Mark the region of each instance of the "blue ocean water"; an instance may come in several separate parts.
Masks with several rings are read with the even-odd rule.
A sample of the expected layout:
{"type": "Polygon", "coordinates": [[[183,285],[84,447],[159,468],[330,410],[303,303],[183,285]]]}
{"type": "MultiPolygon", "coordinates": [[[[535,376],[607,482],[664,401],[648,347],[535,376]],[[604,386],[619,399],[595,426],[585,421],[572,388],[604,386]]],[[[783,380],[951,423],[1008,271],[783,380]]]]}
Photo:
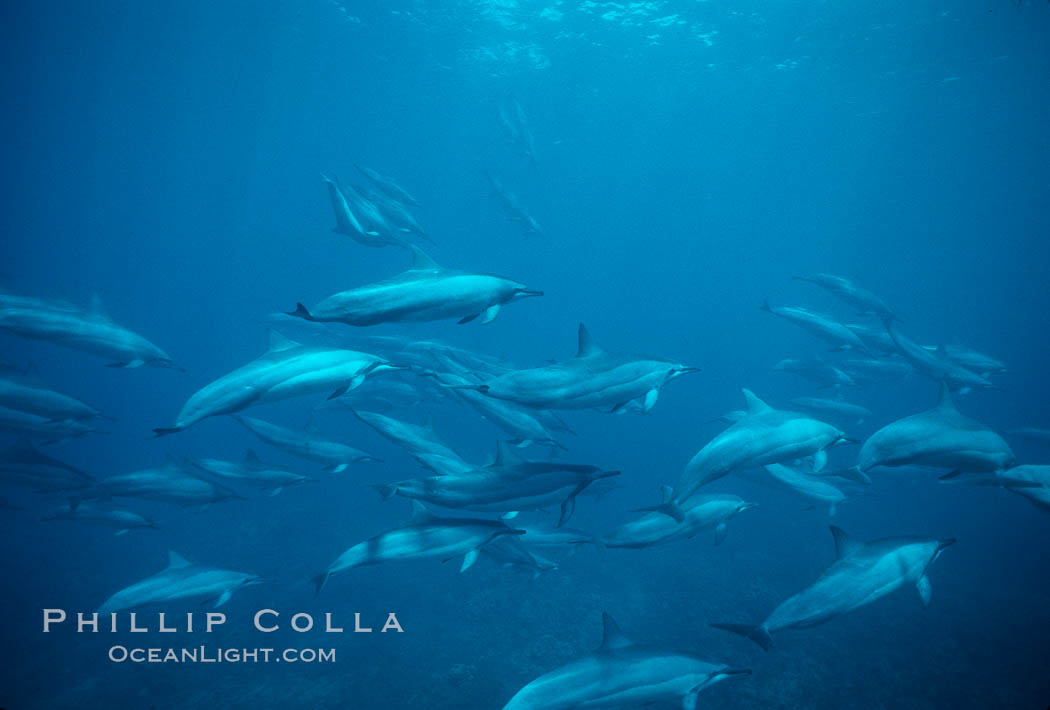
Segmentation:
{"type": "MultiPolygon", "coordinates": [[[[0,83],[4,95],[0,275],[4,292],[87,304],[96,293],[112,319],[158,344],[184,369],[110,368],[92,355],[0,332],[2,358],[105,412],[107,431],[40,448],[98,478],[159,465],[167,455],[240,459],[248,448],[323,481],[192,510],[159,503],[121,501],[161,525],[114,537],[112,529],[39,519],[63,499],[4,484],[2,496],[23,510],[0,510],[3,569],[0,706],[7,708],[107,707],[500,708],[527,682],[598,647],[604,611],[639,643],[677,648],[754,672],[703,691],[699,702],[715,707],[896,708],[1044,707],[1049,701],[1050,517],[1017,494],[1002,488],[940,484],[928,468],[883,469],[835,515],[750,479],[730,474],[709,487],[759,504],[729,521],[728,538],[716,547],[713,534],[641,550],[581,548],[538,578],[484,560],[459,575],[459,558],[372,565],[337,575],[316,599],[310,578],[348,547],[408,519],[407,500],[382,501],[366,484],[427,475],[412,458],[320,394],[252,408],[246,414],[322,432],[382,458],[335,475],[268,447],[227,417],[211,418],[173,436],[153,438],[197,389],[265,352],[269,327],[297,340],[367,348],[366,333],[439,340],[527,367],[573,356],[579,322],[610,352],[643,352],[703,368],[666,386],[650,414],[565,411],[573,430],[557,459],[623,471],[613,491],[580,498],[570,526],[600,534],[638,515],[723,426],[707,421],[743,405],[742,386],[780,407],[799,396],[829,394],[771,367],[783,358],[844,357],[758,306],[803,305],[852,322],[857,312],[793,275],[822,272],[847,275],[891,303],[908,335],[925,344],[962,343],[1004,361],[994,389],[956,395],[959,410],[996,430],[1048,428],[1050,115],[1050,4],[1001,0],[876,3],[462,0],[457,2],[137,3],[112,1],[3,6],[0,83]],[[276,315],[409,268],[404,249],[369,249],[336,232],[321,172],[359,183],[355,162],[394,177],[422,203],[416,213],[435,243],[415,240],[441,265],[511,277],[545,294],[507,306],[494,322],[319,326],[276,315]],[[779,633],[770,653],[708,624],[758,619],[815,579],[835,559],[829,522],[863,539],[910,534],[959,540],[930,569],[934,600],[925,610],[911,586],[824,625],[779,633]],[[169,548],[199,564],[258,573],[267,581],[235,593],[221,631],[171,634],[40,632],[43,608],[91,612],[113,593],[164,568],[169,548]],[[335,664],[131,664],[107,660],[112,645],[336,648],[335,664]],[[285,623],[295,611],[379,625],[396,611],[404,634],[293,634],[285,623]],[[491,196],[486,171],[515,193],[543,230],[527,234],[491,196]],[[535,161],[505,139],[499,108],[520,105],[534,138],[535,161]],[[279,609],[284,629],[265,637],[250,626],[256,609],[279,609]]],[[[432,415],[438,433],[468,461],[481,463],[503,433],[431,387],[422,401],[395,414],[414,423],[432,415]]],[[[848,390],[874,416],[843,428],[857,439],[936,402],[937,383],[918,374],[848,390]]],[[[1048,444],[1009,438],[1019,463],[1050,464],[1048,444]]],[[[830,469],[852,465],[857,447],[835,447],[830,469]]],[[[159,609],[211,612],[194,599],[159,609]]],[[[539,446],[522,450],[532,459],[552,456],[539,446]]]]}

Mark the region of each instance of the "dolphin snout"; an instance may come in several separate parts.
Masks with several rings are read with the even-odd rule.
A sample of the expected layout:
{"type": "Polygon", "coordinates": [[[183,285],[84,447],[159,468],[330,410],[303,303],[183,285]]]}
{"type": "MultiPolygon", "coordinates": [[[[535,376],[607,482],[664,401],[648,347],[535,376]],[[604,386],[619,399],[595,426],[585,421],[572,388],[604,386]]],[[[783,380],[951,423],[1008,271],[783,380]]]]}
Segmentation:
{"type": "Polygon", "coordinates": [[[522,297],[535,296],[544,296],[544,291],[532,289],[524,288],[518,290],[518,295],[522,297]]]}
{"type": "Polygon", "coordinates": [[[957,540],[954,538],[949,538],[944,540],[940,540],[938,544],[937,553],[952,545],[956,543],[957,540]]]}

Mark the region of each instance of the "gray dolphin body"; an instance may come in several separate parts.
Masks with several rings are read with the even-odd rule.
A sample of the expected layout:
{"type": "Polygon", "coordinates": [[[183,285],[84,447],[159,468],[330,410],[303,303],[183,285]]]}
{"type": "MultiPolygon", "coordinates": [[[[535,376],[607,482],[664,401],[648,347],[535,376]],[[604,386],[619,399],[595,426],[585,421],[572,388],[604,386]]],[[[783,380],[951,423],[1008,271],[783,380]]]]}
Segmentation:
{"type": "Polygon", "coordinates": [[[491,189],[490,196],[499,202],[508,220],[519,225],[526,234],[543,235],[544,231],[542,227],[529,211],[524,207],[519,198],[515,193],[507,190],[496,178],[486,171],[485,175],[489,182],[491,189]]]}
{"type": "Polygon", "coordinates": [[[344,188],[335,180],[322,174],[322,178],[326,183],[337,225],[331,231],[349,236],[357,242],[369,247],[406,246],[406,242],[397,234],[384,229],[384,225],[380,225],[378,230],[367,219],[367,207],[360,215],[355,212],[365,206],[358,202],[357,196],[348,188],[344,188]]]}
{"type": "Polygon", "coordinates": [[[991,356],[958,344],[946,344],[942,346],[922,346],[929,351],[938,352],[948,359],[971,371],[986,377],[991,374],[1000,373],[1006,371],[1006,365],[1001,361],[991,356]]]}
{"type": "MultiPolygon", "coordinates": [[[[870,383],[879,381],[900,379],[914,372],[914,368],[907,362],[899,360],[857,359],[848,359],[839,362],[839,367],[858,383],[870,383]]],[[[894,353],[896,350],[891,341],[894,353]]]]}
{"type": "Polygon", "coordinates": [[[647,706],[656,703],[678,703],[685,710],[695,710],[697,703],[697,696],[704,689],[722,680],[736,676],[750,674],[750,669],[734,669],[722,664],[711,663],[689,654],[654,649],[637,645],[625,638],[609,614],[603,614],[604,634],[602,644],[597,651],[541,676],[520,689],[502,710],[574,710],[647,706]]]}
{"type": "MultiPolygon", "coordinates": [[[[574,511],[576,496],[594,481],[619,475],[619,471],[604,471],[589,465],[562,464],[558,462],[509,462],[503,459],[487,467],[456,475],[444,475],[373,485],[386,501],[396,495],[445,507],[482,512],[516,513],[522,511],[534,511],[555,505],[560,507],[559,527],[568,521],[574,511]]],[[[501,447],[502,456],[508,456],[501,447]]]]}
{"type": "Polygon", "coordinates": [[[816,359],[786,359],[780,361],[773,366],[774,371],[786,372],[800,376],[822,387],[829,387],[845,385],[850,386],[856,384],[851,376],[839,368],[824,361],[816,359]]]}
{"type": "Polygon", "coordinates": [[[464,556],[460,571],[464,571],[474,564],[482,548],[500,536],[509,535],[522,535],[525,531],[512,529],[500,521],[471,518],[450,518],[435,516],[417,501],[412,501],[413,516],[407,524],[378,535],[351,547],[341,554],[326,570],[315,577],[316,593],[320,592],[331,575],[357,567],[393,561],[437,557],[443,560],[464,556]]]}
{"type": "Polygon", "coordinates": [[[965,392],[971,389],[987,389],[996,387],[987,378],[962,366],[948,357],[942,348],[931,351],[909,339],[898,331],[892,321],[886,320],[885,325],[888,333],[897,347],[900,354],[920,373],[935,380],[948,382],[952,390],[965,392]]]}
{"type": "Polygon", "coordinates": [[[419,206],[420,204],[414,197],[398,184],[395,180],[367,167],[355,163],[355,167],[366,176],[372,185],[378,190],[382,192],[388,197],[404,205],[419,206]]]}
{"type": "Polygon", "coordinates": [[[1026,498],[1042,510],[1050,513],[1050,465],[1022,465],[1014,467],[1003,473],[997,473],[997,476],[1006,476],[1013,482],[1028,482],[1037,485],[1027,486],[1013,486],[1006,484],[1008,489],[1026,498]]]}
{"type": "Polygon", "coordinates": [[[417,458],[424,455],[440,456],[455,461],[461,461],[459,454],[441,441],[429,419],[422,425],[417,425],[374,412],[363,411],[354,409],[354,413],[359,419],[373,428],[380,434],[404,449],[411,455],[417,458]]]}
{"type": "Polygon", "coordinates": [[[462,324],[483,315],[482,323],[492,322],[505,304],[531,296],[541,296],[543,292],[530,289],[523,284],[497,276],[469,273],[440,267],[416,247],[412,246],[413,264],[411,269],[389,279],[338,293],[322,301],[310,310],[300,303],[291,315],[315,322],[340,322],[359,327],[391,322],[417,322],[458,318],[462,324]]]}
{"type": "Polygon", "coordinates": [[[744,636],[767,650],[772,646],[771,634],[784,629],[813,627],[882,598],[906,584],[915,584],[924,606],[930,603],[932,588],[926,572],[945,547],[955,543],[954,539],[941,540],[905,537],[888,538],[867,542],[854,540],[839,528],[831,526],[836,545],[837,559],[813,584],[778,605],[768,617],[758,625],[716,624],[712,626],[744,636]]]}
{"type": "Polygon", "coordinates": [[[536,158],[534,140],[523,108],[515,98],[511,97],[503,101],[499,106],[499,118],[507,140],[519,148],[528,159],[535,164],[536,158]]]}
{"type": "Polygon", "coordinates": [[[794,460],[811,456],[826,459],[825,449],[845,440],[844,432],[831,425],[802,414],[774,409],[745,388],[744,393],[747,404],[747,415],[729,427],[705,445],[688,463],[674,489],[673,501],[680,504],[690,497],[698,488],[735,470],[794,460]]]}
{"type": "Polygon", "coordinates": [[[872,314],[882,318],[898,318],[884,301],[873,293],[858,286],[849,279],[843,277],[825,273],[819,273],[813,275],[792,277],[796,280],[807,281],[823,288],[836,296],[844,302],[857,309],[861,313],[872,314]]]}
{"type": "Polygon", "coordinates": [[[534,580],[544,572],[551,571],[558,568],[557,564],[539,554],[522,542],[525,536],[502,536],[482,547],[482,554],[504,567],[521,570],[531,574],[534,580]]]}
{"type": "Polygon", "coordinates": [[[331,472],[343,472],[350,464],[377,460],[374,456],[343,443],[323,439],[309,432],[290,429],[260,419],[237,415],[232,417],[263,441],[277,448],[302,458],[325,463],[331,472]]]}
{"type": "Polygon", "coordinates": [[[858,324],[848,323],[844,325],[857,335],[867,347],[869,351],[881,355],[888,355],[896,352],[897,348],[882,325],[875,326],[867,324],[858,324]]]}
{"type": "Polygon", "coordinates": [[[642,356],[608,353],[593,342],[585,326],[581,323],[579,327],[577,356],[570,360],[536,368],[512,371],[496,377],[474,388],[489,396],[540,409],[610,408],[614,411],[621,411],[634,400],[641,400],[640,412],[649,412],[655,405],[662,386],[681,375],[699,370],[679,363],[642,356]]]}
{"type": "Polygon", "coordinates": [[[99,613],[109,613],[150,604],[158,604],[187,599],[216,600],[215,607],[221,606],[227,602],[235,591],[244,587],[261,583],[262,579],[257,575],[191,564],[174,552],[169,551],[169,564],[164,570],[117,592],[104,602],[98,609],[99,613]]]}
{"type": "Polygon", "coordinates": [[[838,349],[848,349],[866,353],[872,355],[871,351],[858,335],[848,327],[829,317],[800,307],[789,307],[783,306],[773,307],[766,301],[760,309],[785,319],[838,349]]]}
{"type": "Polygon", "coordinates": [[[117,474],[101,480],[80,496],[85,499],[138,498],[187,506],[205,506],[210,504],[240,497],[228,488],[189,474],[185,465],[169,457],[163,466],[121,474],[117,474]]]}
{"type": "Polygon", "coordinates": [[[154,429],[158,437],[180,431],[208,417],[234,413],[261,402],[270,402],[320,392],[333,392],[330,398],[339,396],[359,386],[371,375],[398,368],[379,356],[348,349],[302,345],[270,330],[270,349],[258,358],[210,383],[191,396],[178,415],[174,426],[154,429]]]}
{"type": "Polygon", "coordinates": [[[250,448],[242,461],[229,461],[217,459],[201,459],[190,462],[195,466],[228,483],[240,483],[270,489],[275,496],[286,486],[311,482],[317,482],[317,480],[297,473],[282,467],[262,462],[250,448]]]}
{"type": "Polygon", "coordinates": [[[872,416],[872,412],[863,406],[851,403],[841,399],[837,399],[810,397],[799,397],[791,400],[792,405],[801,409],[823,415],[835,416],[854,420],[859,424],[868,418],[872,416]]]}
{"type": "Polygon", "coordinates": [[[132,511],[108,508],[103,508],[88,504],[79,505],[56,509],[43,517],[43,521],[77,521],[96,524],[117,529],[116,535],[123,535],[130,530],[146,528],[157,529],[157,524],[152,520],[132,511]]]}
{"type": "Polygon", "coordinates": [[[17,377],[0,376],[0,406],[31,413],[49,420],[77,420],[88,419],[102,416],[100,411],[69,395],[43,387],[17,377]]]}
{"type": "Polygon", "coordinates": [[[895,467],[913,465],[976,473],[1002,471],[1014,465],[1015,457],[1010,447],[999,434],[976,421],[961,414],[954,405],[948,386],[942,382],[939,403],[932,409],[900,419],[883,427],[870,436],[861,447],[856,469],[866,479],[866,472],[878,466],[895,467]]]}
{"type": "MultiPolygon", "coordinates": [[[[681,508],[680,520],[663,512],[663,506],[657,506],[655,510],[638,519],[622,525],[600,539],[605,547],[619,548],[643,548],[685,538],[692,538],[703,530],[714,529],[715,544],[720,544],[726,537],[728,520],[737,514],[754,506],[735,495],[716,494],[692,496],[681,508]]],[[[664,505],[670,504],[672,492],[668,486],[663,488],[664,505]]]]}
{"type": "Polygon", "coordinates": [[[96,298],[90,310],[75,309],[65,304],[51,304],[35,299],[16,299],[0,299],[0,329],[26,338],[47,341],[54,344],[91,353],[109,359],[112,367],[132,368],[147,365],[174,367],[169,355],[140,335],[115,323],[107,316],[96,298]]]}
{"type": "Polygon", "coordinates": [[[829,515],[834,516],[837,511],[837,505],[848,497],[845,493],[822,477],[811,475],[792,467],[781,464],[764,465],[764,469],[776,484],[810,501],[828,506],[829,515]]]}
{"type": "Polygon", "coordinates": [[[0,481],[7,483],[28,487],[36,491],[48,493],[86,489],[94,484],[95,480],[86,473],[57,459],[41,454],[26,437],[18,440],[0,454],[0,481]]]}
{"type": "Polygon", "coordinates": [[[82,419],[67,419],[55,420],[36,413],[0,406],[0,431],[10,431],[22,436],[45,440],[44,443],[51,443],[92,433],[98,431],[82,419]]]}

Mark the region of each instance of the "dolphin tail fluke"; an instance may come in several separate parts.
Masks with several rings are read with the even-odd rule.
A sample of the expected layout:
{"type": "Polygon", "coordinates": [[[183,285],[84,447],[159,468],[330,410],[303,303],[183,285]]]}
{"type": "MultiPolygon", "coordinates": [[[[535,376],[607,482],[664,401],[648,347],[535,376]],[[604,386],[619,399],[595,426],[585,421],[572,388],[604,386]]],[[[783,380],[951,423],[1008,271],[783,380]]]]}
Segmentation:
{"type": "Polygon", "coordinates": [[[297,303],[295,311],[285,313],[287,315],[301,318],[312,322],[313,318],[306,307],[301,303],[297,303]]]}
{"type": "Polygon", "coordinates": [[[713,623],[710,626],[737,634],[754,642],[764,649],[764,651],[769,651],[773,644],[772,638],[769,633],[764,627],[759,625],[733,624],[713,623]]]}
{"type": "Polygon", "coordinates": [[[329,571],[325,571],[315,576],[312,580],[315,586],[315,597],[319,595],[321,591],[324,587],[330,575],[329,571]]]}
{"type": "Polygon", "coordinates": [[[153,431],[156,438],[172,434],[177,432],[182,429],[179,427],[169,427],[165,428],[154,428],[153,431]]]}
{"type": "Polygon", "coordinates": [[[771,307],[768,298],[764,298],[760,309],[767,312],[771,312],[771,307]]]}

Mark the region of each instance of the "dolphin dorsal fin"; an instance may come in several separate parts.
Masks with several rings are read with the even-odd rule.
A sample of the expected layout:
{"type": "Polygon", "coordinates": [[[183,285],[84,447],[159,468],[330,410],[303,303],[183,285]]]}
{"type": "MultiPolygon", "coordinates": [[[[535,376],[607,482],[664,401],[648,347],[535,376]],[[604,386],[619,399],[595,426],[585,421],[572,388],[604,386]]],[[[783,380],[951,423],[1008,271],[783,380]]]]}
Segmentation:
{"type": "Polygon", "coordinates": [[[107,321],[111,320],[105,307],[102,302],[100,297],[97,293],[93,293],[91,297],[88,310],[90,315],[98,319],[107,321]]]}
{"type": "Polygon", "coordinates": [[[411,500],[411,506],[412,514],[410,520],[411,523],[422,523],[433,520],[435,517],[424,505],[417,500],[411,500]]]}
{"type": "Polygon", "coordinates": [[[190,566],[190,563],[184,558],[176,552],[169,550],[168,555],[169,562],[168,563],[168,569],[180,568],[190,566]]]}
{"type": "Polygon", "coordinates": [[[950,389],[946,381],[942,381],[940,384],[940,390],[938,400],[936,407],[939,410],[957,411],[951,395],[950,389]]]}
{"type": "Polygon", "coordinates": [[[771,410],[772,408],[748,389],[744,388],[742,391],[745,399],[748,415],[752,415],[771,410]]]}
{"type": "Polygon", "coordinates": [[[584,357],[601,353],[602,349],[594,343],[588,330],[584,324],[580,322],[578,330],[578,348],[577,357],[584,357]]]}
{"type": "Polygon", "coordinates": [[[273,329],[269,329],[269,347],[268,352],[279,352],[301,346],[300,343],[290,339],[273,329]]]}
{"type": "Polygon", "coordinates": [[[618,625],[612,617],[607,613],[603,613],[603,638],[600,651],[610,651],[625,648],[633,645],[631,641],[623,635],[618,625]]]}
{"type": "Polygon", "coordinates": [[[260,464],[261,462],[254,450],[249,448],[246,452],[244,460],[246,464],[260,464]]]}
{"type": "Polygon", "coordinates": [[[836,526],[829,526],[834,539],[836,548],[836,558],[840,559],[852,553],[861,547],[862,543],[852,538],[843,530],[836,526]]]}
{"type": "Polygon", "coordinates": [[[440,270],[443,268],[417,246],[413,245],[409,245],[412,255],[412,263],[411,270],[440,270]]]}

